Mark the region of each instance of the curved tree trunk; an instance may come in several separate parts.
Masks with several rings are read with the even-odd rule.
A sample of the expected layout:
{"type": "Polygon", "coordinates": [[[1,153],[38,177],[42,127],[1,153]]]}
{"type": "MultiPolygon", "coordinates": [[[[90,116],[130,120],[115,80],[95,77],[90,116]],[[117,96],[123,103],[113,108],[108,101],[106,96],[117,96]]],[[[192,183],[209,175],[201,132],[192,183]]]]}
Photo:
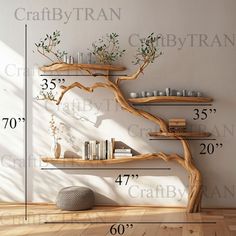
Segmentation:
{"type": "MultiPolygon", "coordinates": [[[[200,207],[202,192],[202,180],[201,175],[199,171],[193,163],[190,148],[188,142],[181,137],[175,136],[176,139],[180,140],[183,147],[184,152],[184,156],[182,157],[176,154],[167,155],[163,153],[159,153],[143,154],[148,156],[152,155],[162,159],[166,161],[175,161],[179,164],[188,172],[189,178],[189,192],[187,210],[188,213],[200,212],[200,207]]],[[[168,132],[168,127],[166,122],[162,118],[153,115],[147,112],[140,109],[137,109],[128,102],[126,100],[120,88],[119,87],[119,77],[116,81],[116,83],[112,82],[109,78],[109,70],[107,75],[103,75],[106,81],[102,82],[94,83],[91,87],[87,87],[78,82],[73,83],[69,86],[60,86],[63,90],[57,102],[57,106],[60,103],[65,93],[75,87],[77,87],[88,92],[92,92],[98,88],[107,88],[111,90],[114,94],[116,100],[123,109],[131,113],[145,118],[153,122],[160,127],[161,132],[168,132]]],[[[133,75],[126,80],[132,79],[136,79],[142,70],[140,70],[133,75]]],[[[120,80],[125,80],[125,77],[121,77],[120,80]]],[[[93,74],[89,72],[91,75],[93,74]]]]}

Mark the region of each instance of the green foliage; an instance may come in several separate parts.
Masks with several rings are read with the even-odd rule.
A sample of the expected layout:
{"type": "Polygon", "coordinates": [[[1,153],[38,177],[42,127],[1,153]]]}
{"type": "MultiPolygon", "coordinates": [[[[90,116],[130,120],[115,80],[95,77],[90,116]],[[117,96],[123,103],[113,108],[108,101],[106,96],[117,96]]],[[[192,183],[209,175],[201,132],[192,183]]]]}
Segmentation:
{"type": "Polygon", "coordinates": [[[140,39],[140,46],[137,50],[137,53],[133,62],[133,64],[137,65],[138,63],[139,65],[142,64],[143,62],[152,63],[153,63],[156,58],[162,54],[161,52],[158,52],[157,44],[158,40],[161,37],[157,36],[154,36],[154,33],[151,33],[148,37],[140,39]]]}
{"type": "Polygon", "coordinates": [[[105,64],[110,64],[115,61],[119,59],[118,58],[122,57],[124,53],[127,50],[121,50],[119,45],[119,41],[118,39],[119,35],[115,33],[110,33],[112,34],[107,34],[106,36],[99,39],[98,42],[93,42],[92,44],[92,48],[90,51],[98,60],[100,63],[105,64]]]}
{"type": "Polygon", "coordinates": [[[47,58],[52,61],[54,61],[55,57],[58,61],[60,61],[61,63],[63,56],[67,54],[64,50],[63,52],[55,48],[60,44],[60,31],[57,31],[56,29],[56,31],[51,34],[52,35],[46,34],[46,36],[42,39],[39,41],[41,42],[35,43],[38,52],[47,58]]]}

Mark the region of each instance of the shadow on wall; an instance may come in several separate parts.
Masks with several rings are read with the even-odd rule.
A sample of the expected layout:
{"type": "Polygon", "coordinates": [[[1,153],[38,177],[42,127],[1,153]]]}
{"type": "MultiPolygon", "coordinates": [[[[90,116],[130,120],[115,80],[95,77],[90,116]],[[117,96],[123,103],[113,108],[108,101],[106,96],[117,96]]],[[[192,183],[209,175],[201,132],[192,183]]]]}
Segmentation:
{"type": "MultiPolygon", "coordinates": [[[[23,123],[18,122],[15,128],[11,128],[10,125],[3,122],[2,118],[16,118],[16,119],[24,117],[24,93],[23,64],[23,57],[2,41],[0,41],[0,93],[1,97],[0,102],[0,108],[1,120],[0,127],[1,131],[0,144],[1,159],[0,168],[0,201],[24,201],[24,127],[23,123]]],[[[29,178],[29,189],[31,186],[31,182],[29,178]]]]}

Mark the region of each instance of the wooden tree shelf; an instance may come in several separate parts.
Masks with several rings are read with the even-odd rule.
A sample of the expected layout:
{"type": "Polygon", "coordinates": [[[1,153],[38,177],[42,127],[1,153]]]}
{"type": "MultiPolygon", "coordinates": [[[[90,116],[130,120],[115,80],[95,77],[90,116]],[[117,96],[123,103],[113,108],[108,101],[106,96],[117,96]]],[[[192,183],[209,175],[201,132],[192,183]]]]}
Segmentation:
{"type": "Polygon", "coordinates": [[[55,63],[50,65],[41,67],[40,70],[44,72],[52,72],[61,71],[80,70],[92,70],[109,71],[122,71],[126,70],[126,68],[122,66],[107,65],[93,64],[75,64],[59,63],[55,63]]]}
{"type": "Polygon", "coordinates": [[[162,136],[167,137],[185,137],[192,138],[203,137],[207,137],[211,136],[211,133],[207,132],[198,132],[194,131],[192,132],[188,131],[190,132],[151,132],[150,131],[149,136],[154,137],[158,137],[162,136]]]}
{"type": "Polygon", "coordinates": [[[194,164],[189,144],[186,139],[181,137],[206,137],[210,136],[210,133],[204,132],[194,132],[172,133],[168,132],[168,125],[166,120],[141,109],[137,109],[132,103],[141,104],[148,103],[163,102],[208,103],[213,101],[213,98],[201,97],[190,97],[168,96],[147,97],[143,98],[126,99],[120,87],[121,82],[136,80],[139,76],[150,63],[152,59],[146,58],[137,70],[136,72],[131,75],[117,75],[118,77],[114,81],[109,75],[109,71],[123,71],[127,68],[120,66],[89,64],[77,64],[55,63],[51,65],[41,67],[40,69],[45,72],[50,72],[69,71],[76,70],[85,72],[92,76],[96,76],[98,75],[96,71],[104,71],[104,75],[99,73],[99,76],[103,77],[103,82],[95,82],[89,87],[84,85],[79,82],[73,82],[72,84],[65,86],[61,86],[62,91],[56,103],[58,106],[69,90],[76,88],[91,93],[100,88],[106,88],[113,92],[116,102],[126,111],[146,119],[159,126],[161,132],[149,133],[150,136],[163,136],[177,139],[181,142],[183,149],[183,155],[179,155],[175,153],[166,154],[162,152],[143,154],[132,157],[126,157],[117,159],[103,160],[94,160],[90,161],[74,158],[58,159],[47,157],[43,157],[40,159],[44,162],[54,164],[66,164],[73,165],[71,164],[84,165],[100,165],[124,163],[126,162],[147,160],[154,159],[161,159],[165,161],[174,161],[183,167],[187,171],[189,178],[189,188],[187,212],[191,213],[196,212],[200,212],[201,207],[202,187],[202,177],[200,172],[194,164]]]}
{"type": "Polygon", "coordinates": [[[212,98],[204,97],[192,97],[174,96],[156,96],[154,97],[135,98],[132,98],[128,99],[129,102],[138,104],[147,103],[165,102],[178,102],[195,103],[205,103],[212,102],[213,100],[212,98]]]}
{"type": "Polygon", "coordinates": [[[57,159],[49,157],[42,157],[41,160],[46,163],[55,164],[72,165],[76,164],[81,165],[101,165],[125,163],[129,162],[138,161],[142,161],[147,160],[156,159],[160,158],[159,154],[153,153],[150,153],[146,154],[138,155],[131,157],[127,157],[117,158],[105,160],[84,160],[77,158],[61,158],[57,159]]]}

